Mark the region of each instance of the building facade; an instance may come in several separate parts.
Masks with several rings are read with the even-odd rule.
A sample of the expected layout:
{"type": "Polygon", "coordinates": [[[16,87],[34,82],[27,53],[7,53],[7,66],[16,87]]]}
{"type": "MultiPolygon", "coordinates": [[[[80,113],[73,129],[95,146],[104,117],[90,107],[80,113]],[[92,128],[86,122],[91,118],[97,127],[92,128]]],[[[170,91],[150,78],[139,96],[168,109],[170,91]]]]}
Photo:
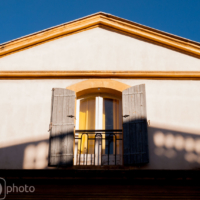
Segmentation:
{"type": "Polygon", "coordinates": [[[47,29],[0,45],[0,97],[0,116],[1,120],[0,133],[0,169],[54,169],[62,167],[70,167],[76,169],[87,166],[93,168],[114,166],[131,169],[174,170],[195,170],[200,168],[200,81],[200,44],[192,41],[157,30],[104,13],[97,13],[90,16],[47,29]]]}

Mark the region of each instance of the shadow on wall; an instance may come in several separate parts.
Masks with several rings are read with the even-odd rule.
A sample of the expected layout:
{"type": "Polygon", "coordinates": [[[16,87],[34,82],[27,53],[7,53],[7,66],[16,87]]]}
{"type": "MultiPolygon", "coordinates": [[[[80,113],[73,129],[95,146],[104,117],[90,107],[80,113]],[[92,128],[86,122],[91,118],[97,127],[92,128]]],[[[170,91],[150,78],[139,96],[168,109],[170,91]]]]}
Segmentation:
{"type": "MultiPolygon", "coordinates": [[[[164,129],[150,126],[148,129],[149,163],[141,168],[145,169],[200,169],[200,135],[178,131],[168,129],[164,129]]],[[[0,148],[0,169],[48,169],[48,158],[49,144],[49,140],[41,140],[36,142],[31,142],[5,147],[0,148]]]]}
{"type": "Polygon", "coordinates": [[[156,169],[200,169],[200,135],[190,133],[182,132],[154,127],[148,127],[149,152],[150,156],[150,160],[148,165],[147,168],[156,169]]]}
{"type": "Polygon", "coordinates": [[[26,146],[24,153],[23,168],[26,169],[42,169],[47,168],[48,162],[48,141],[40,141],[42,142],[33,143],[26,146]]]}
{"type": "Polygon", "coordinates": [[[0,148],[0,156],[1,160],[0,165],[0,169],[44,169],[48,168],[48,140],[40,140],[42,141],[24,143],[22,144],[10,146],[2,148],[0,148]]]}

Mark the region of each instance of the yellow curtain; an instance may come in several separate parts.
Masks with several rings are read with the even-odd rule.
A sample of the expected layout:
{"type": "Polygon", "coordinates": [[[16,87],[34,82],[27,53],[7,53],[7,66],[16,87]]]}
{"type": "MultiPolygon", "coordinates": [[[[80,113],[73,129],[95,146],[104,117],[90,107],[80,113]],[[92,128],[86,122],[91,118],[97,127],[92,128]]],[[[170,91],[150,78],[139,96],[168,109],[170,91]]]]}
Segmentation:
{"type": "MultiPolygon", "coordinates": [[[[89,98],[81,100],[80,101],[80,105],[79,122],[79,130],[95,130],[95,97],[93,98],[89,98]]],[[[94,135],[88,134],[90,135],[83,134],[85,135],[79,134],[79,139],[82,136],[82,143],[80,139],[79,140],[78,142],[79,152],[78,150],[79,154],[81,149],[81,154],[86,154],[88,151],[88,154],[94,154],[94,140],[88,140],[87,136],[88,137],[89,135],[89,138],[94,138],[94,135]],[[88,148],[87,145],[87,139],[88,141],[88,148]]]]}

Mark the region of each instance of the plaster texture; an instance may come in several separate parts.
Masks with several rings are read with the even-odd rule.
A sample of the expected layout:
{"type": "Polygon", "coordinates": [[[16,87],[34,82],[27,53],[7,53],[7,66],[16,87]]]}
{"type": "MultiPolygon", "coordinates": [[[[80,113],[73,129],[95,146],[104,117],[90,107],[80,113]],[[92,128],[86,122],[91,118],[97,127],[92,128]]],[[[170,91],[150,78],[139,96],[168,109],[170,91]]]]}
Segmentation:
{"type": "Polygon", "coordinates": [[[126,71],[200,71],[200,61],[199,59],[164,47],[144,41],[122,34],[100,28],[96,28],[81,32],[58,39],[18,52],[12,54],[1,58],[0,61],[0,70],[3,71],[15,70],[24,71],[39,71],[52,70],[57,71],[61,70],[66,71],[97,70],[126,71]]]}
{"type": "MultiPolygon", "coordinates": [[[[142,168],[146,169],[196,169],[200,167],[200,116],[199,118],[200,108],[199,104],[200,100],[200,81],[178,80],[149,80],[113,79],[131,86],[145,83],[146,89],[147,117],[150,122],[148,129],[149,145],[150,163],[142,168]]],[[[47,80],[0,80],[0,120],[1,124],[0,129],[0,169],[42,169],[47,168],[47,163],[49,138],[49,134],[48,130],[50,121],[51,93],[52,88],[65,88],[79,82],[84,81],[83,79],[55,79],[47,80]]]]}

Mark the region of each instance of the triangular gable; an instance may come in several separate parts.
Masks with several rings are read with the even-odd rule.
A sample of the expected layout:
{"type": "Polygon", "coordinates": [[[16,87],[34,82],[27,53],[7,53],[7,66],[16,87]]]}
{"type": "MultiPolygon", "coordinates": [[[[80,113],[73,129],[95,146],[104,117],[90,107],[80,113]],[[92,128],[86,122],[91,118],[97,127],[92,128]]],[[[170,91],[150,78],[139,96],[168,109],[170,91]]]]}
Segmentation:
{"type": "Polygon", "coordinates": [[[5,56],[18,51],[55,39],[72,34],[94,28],[99,27],[109,29],[133,36],[165,47],[169,48],[200,58],[200,43],[196,42],[186,39],[170,34],[132,22],[112,15],[100,12],[80,19],[57,26],[14,40],[0,45],[0,57],[5,56]]]}

